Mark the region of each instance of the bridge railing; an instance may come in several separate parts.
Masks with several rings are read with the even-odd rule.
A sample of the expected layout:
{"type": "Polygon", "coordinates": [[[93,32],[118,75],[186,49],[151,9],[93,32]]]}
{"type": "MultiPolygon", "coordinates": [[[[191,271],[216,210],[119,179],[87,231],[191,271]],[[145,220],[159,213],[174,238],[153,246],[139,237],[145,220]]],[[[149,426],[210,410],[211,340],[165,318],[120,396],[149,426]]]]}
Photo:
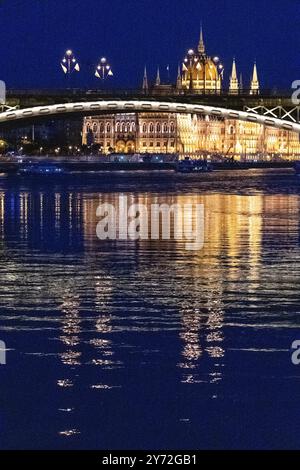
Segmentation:
{"type": "Polygon", "coordinates": [[[259,95],[250,93],[252,92],[246,89],[242,90],[235,94],[229,93],[228,90],[217,91],[213,90],[207,90],[204,92],[199,92],[191,90],[177,90],[174,88],[160,90],[155,88],[148,91],[144,91],[140,89],[91,89],[77,88],[67,89],[7,89],[7,98],[24,97],[73,97],[71,98],[80,97],[99,98],[112,97],[118,98],[139,97],[145,97],[145,99],[151,97],[178,97],[205,98],[224,97],[233,98],[237,97],[244,98],[251,98],[278,97],[289,98],[291,95],[291,90],[269,89],[261,89],[259,95]]]}

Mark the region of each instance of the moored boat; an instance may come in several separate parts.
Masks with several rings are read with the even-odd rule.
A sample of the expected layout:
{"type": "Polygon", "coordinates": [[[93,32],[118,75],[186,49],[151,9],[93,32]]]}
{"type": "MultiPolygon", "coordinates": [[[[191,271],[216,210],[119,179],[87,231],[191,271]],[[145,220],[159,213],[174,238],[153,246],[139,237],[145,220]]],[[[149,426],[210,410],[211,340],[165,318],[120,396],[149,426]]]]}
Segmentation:
{"type": "Polygon", "coordinates": [[[208,162],[205,160],[192,160],[187,157],[187,158],[183,160],[178,162],[177,167],[177,172],[182,173],[205,173],[213,171],[212,165],[208,162]]]}
{"type": "Polygon", "coordinates": [[[58,164],[50,162],[46,162],[30,163],[25,163],[21,165],[18,171],[19,176],[20,175],[48,175],[46,176],[55,175],[60,175],[65,173],[64,169],[58,164]]]}

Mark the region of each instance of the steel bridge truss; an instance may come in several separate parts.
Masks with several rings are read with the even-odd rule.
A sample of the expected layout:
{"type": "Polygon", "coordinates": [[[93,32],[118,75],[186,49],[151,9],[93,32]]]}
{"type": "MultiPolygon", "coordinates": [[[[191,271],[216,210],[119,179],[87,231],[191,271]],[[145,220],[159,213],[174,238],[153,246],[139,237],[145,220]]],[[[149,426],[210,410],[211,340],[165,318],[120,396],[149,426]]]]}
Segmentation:
{"type": "Polygon", "coordinates": [[[3,104],[0,104],[0,112],[8,112],[17,110],[18,108],[17,106],[13,107],[3,104]]]}
{"type": "Polygon", "coordinates": [[[244,106],[244,110],[245,112],[267,117],[272,117],[277,119],[284,120],[295,123],[300,123],[300,106],[296,106],[292,108],[288,109],[282,106],[277,106],[273,108],[268,108],[265,106],[259,105],[261,106],[252,107],[244,106]]]}

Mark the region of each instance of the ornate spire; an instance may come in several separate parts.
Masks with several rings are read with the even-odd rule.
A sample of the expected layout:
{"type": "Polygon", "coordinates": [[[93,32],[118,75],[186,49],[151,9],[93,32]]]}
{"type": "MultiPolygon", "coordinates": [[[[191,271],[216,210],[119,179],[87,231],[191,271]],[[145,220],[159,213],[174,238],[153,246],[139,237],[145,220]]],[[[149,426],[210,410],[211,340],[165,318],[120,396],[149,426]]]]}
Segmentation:
{"type": "Polygon", "coordinates": [[[177,79],[176,86],[177,90],[181,90],[182,88],[182,81],[181,72],[180,65],[178,65],[178,70],[177,79]]]}
{"type": "Polygon", "coordinates": [[[232,70],[230,80],[229,94],[238,94],[239,89],[239,85],[237,77],[237,73],[236,64],[235,58],[233,59],[232,70]]]}
{"type": "Polygon", "coordinates": [[[241,72],[239,82],[239,88],[242,93],[243,90],[243,76],[241,72]]]}
{"type": "Polygon", "coordinates": [[[147,69],[145,65],[144,72],[143,83],[142,88],[144,92],[148,92],[149,88],[148,82],[147,69]]]}
{"type": "Polygon", "coordinates": [[[202,55],[206,54],[205,53],[205,47],[203,35],[203,30],[202,25],[201,23],[200,32],[200,38],[198,48],[198,52],[202,55]]]}
{"type": "Polygon", "coordinates": [[[161,85],[160,70],[159,66],[158,65],[157,74],[155,85],[157,86],[160,86],[161,85]]]}
{"type": "Polygon", "coordinates": [[[251,95],[255,94],[259,94],[260,90],[260,86],[258,78],[257,65],[255,61],[254,65],[252,78],[251,82],[250,93],[251,95]]]}

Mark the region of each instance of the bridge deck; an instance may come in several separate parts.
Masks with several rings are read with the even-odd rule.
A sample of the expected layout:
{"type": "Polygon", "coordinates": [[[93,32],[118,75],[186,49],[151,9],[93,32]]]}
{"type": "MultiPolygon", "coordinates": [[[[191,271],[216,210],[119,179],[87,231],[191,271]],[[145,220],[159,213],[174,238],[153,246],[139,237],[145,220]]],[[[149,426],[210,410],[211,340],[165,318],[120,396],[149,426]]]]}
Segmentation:
{"type": "Polygon", "coordinates": [[[282,91],[262,90],[259,96],[255,95],[250,95],[248,91],[241,92],[237,95],[231,95],[226,92],[217,93],[197,94],[188,91],[180,92],[173,90],[162,93],[157,90],[152,90],[146,94],[141,90],[101,90],[69,89],[58,89],[54,90],[42,89],[28,89],[24,90],[7,90],[7,104],[10,106],[18,106],[22,108],[55,104],[60,103],[81,102],[114,99],[112,100],[159,100],[195,104],[204,104],[242,110],[245,106],[252,107],[261,105],[269,107],[281,106],[292,107],[291,96],[291,91],[282,91]]]}

